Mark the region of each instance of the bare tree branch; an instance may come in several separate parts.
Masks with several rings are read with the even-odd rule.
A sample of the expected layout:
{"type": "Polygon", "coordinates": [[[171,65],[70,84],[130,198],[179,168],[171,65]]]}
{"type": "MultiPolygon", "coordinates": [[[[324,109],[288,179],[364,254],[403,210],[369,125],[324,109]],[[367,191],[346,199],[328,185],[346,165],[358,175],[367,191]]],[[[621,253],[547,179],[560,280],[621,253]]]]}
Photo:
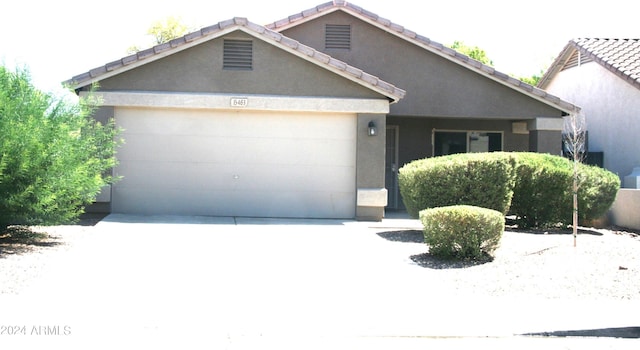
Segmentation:
{"type": "Polygon", "coordinates": [[[587,154],[586,134],[587,136],[586,119],[582,113],[573,113],[569,116],[564,118],[563,135],[563,142],[564,148],[569,156],[573,161],[573,179],[572,183],[573,205],[573,226],[574,248],[577,244],[578,214],[578,191],[582,182],[580,176],[578,169],[578,163],[583,162],[587,154]]]}

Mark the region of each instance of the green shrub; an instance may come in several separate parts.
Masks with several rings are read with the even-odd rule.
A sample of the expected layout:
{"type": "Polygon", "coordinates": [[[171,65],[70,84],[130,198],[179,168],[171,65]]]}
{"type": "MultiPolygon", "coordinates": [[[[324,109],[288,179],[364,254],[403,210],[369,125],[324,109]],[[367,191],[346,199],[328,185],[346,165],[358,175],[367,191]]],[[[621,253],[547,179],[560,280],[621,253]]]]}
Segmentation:
{"type": "Polygon", "coordinates": [[[424,238],[431,254],[438,257],[477,260],[491,256],[499,245],[504,229],[505,219],[502,213],[494,210],[472,206],[460,205],[427,209],[420,212],[419,216],[424,228],[424,238]]]}
{"type": "Polygon", "coordinates": [[[618,176],[610,171],[594,166],[579,164],[579,171],[581,183],[578,193],[578,214],[581,222],[598,219],[605,215],[613,203],[620,187],[620,180],[618,176]]]}
{"type": "Polygon", "coordinates": [[[408,212],[412,217],[417,218],[419,211],[424,209],[455,205],[470,205],[492,209],[506,214],[510,206],[515,180],[515,159],[508,153],[477,153],[461,154],[417,160],[402,167],[399,172],[399,182],[401,195],[408,212]]]}
{"type": "MultiPolygon", "coordinates": [[[[455,205],[472,205],[515,215],[518,225],[523,228],[534,227],[543,228],[560,224],[567,225],[572,224],[573,201],[572,196],[573,162],[563,157],[546,154],[523,152],[506,153],[495,152],[491,153],[461,154],[417,160],[402,167],[399,172],[399,182],[401,195],[408,212],[413,217],[417,217],[419,212],[425,209],[455,205]]],[[[581,222],[597,219],[603,216],[612,205],[620,185],[619,177],[607,170],[578,163],[580,186],[578,193],[579,215],[581,222]]]]}
{"type": "Polygon", "coordinates": [[[91,118],[94,108],[83,101],[76,105],[37,90],[31,83],[29,74],[23,70],[12,72],[0,65],[0,231],[10,225],[55,224],[73,222],[83,211],[84,205],[91,203],[102,186],[113,181],[111,177],[105,175],[115,163],[116,131],[113,125],[101,125],[91,118]]]}
{"type": "Polygon", "coordinates": [[[517,161],[516,180],[510,212],[516,215],[516,221],[520,227],[542,227],[554,225],[564,221],[567,215],[572,209],[571,191],[572,187],[572,172],[571,163],[568,159],[547,154],[531,153],[524,152],[515,154],[517,161]]]}
{"type": "MultiPolygon", "coordinates": [[[[522,227],[546,227],[559,224],[566,225],[572,224],[573,199],[572,195],[573,173],[573,161],[562,157],[544,154],[522,152],[514,154],[517,160],[517,177],[510,212],[516,216],[518,225],[522,227]]],[[[612,205],[620,185],[618,176],[607,170],[597,167],[578,163],[579,184],[578,199],[578,214],[581,221],[597,219],[603,216],[612,205]]]]}

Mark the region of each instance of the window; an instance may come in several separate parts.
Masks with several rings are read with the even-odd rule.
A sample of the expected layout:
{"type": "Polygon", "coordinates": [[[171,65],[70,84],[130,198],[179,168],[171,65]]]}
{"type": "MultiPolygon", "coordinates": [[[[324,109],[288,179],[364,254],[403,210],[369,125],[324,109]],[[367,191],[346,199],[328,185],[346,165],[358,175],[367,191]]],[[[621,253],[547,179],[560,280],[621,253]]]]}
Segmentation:
{"type": "Polygon", "coordinates": [[[223,46],[223,69],[228,70],[252,70],[252,41],[248,40],[241,40],[225,39],[223,46]]]}
{"type": "Polygon", "coordinates": [[[326,24],[325,29],[325,49],[344,49],[349,50],[351,47],[351,25],[344,25],[326,24]]]}
{"type": "Polygon", "coordinates": [[[460,153],[493,152],[502,150],[502,132],[459,131],[433,131],[433,156],[439,156],[460,153]]]}

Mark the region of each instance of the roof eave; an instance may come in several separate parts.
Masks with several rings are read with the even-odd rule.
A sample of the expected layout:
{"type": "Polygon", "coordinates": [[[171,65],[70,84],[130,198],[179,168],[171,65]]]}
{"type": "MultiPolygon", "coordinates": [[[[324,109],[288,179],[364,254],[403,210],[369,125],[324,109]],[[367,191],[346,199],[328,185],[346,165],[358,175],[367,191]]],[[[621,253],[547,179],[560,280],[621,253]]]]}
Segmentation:
{"type": "Polygon", "coordinates": [[[175,39],[167,43],[161,44],[138,52],[115,61],[110,62],[103,66],[97,67],[75,77],[62,83],[75,90],[91,85],[97,82],[114,76],[166,57],[227,34],[243,27],[237,25],[220,29],[215,35],[210,35],[206,34],[206,29],[220,25],[221,21],[219,24],[212,26],[203,28],[198,31],[192,33],[191,40],[185,39],[186,36],[175,39]],[[89,78],[82,78],[88,76],[89,78]]]}
{"type": "Polygon", "coordinates": [[[563,49],[543,75],[537,85],[540,89],[545,89],[555,76],[562,68],[571,57],[577,48],[574,41],[572,40],[567,43],[563,49]]]}

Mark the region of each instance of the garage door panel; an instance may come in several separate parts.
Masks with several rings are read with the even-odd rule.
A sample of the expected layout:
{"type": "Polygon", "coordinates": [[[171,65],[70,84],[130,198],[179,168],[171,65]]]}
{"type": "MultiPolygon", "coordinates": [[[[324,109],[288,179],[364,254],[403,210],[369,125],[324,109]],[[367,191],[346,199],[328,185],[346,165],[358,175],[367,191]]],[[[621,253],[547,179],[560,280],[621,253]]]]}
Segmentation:
{"type": "Polygon", "coordinates": [[[314,166],[300,166],[290,165],[282,166],[276,171],[267,166],[248,166],[236,168],[236,174],[234,174],[237,178],[233,179],[234,184],[234,188],[242,190],[258,190],[262,188],[272,189],[278,191],[286,191],[290,190],[301,191],[347,192],[353,192],[354,184],[349,182],[351,176],[355,176],[352,168],[333,166],[326,166],[322,167],[314,166]]]}
{"type": "Polygon", "coordinates": [[[144,188],[148,188],[148,192],[161,192],[167,189],[186,189],[204,190],[211,188],[224,188],[232,184],[231,181],[235,172],[232,166],[223,164],[192,163],[178,162],[163,162],[138,161],[134,162],[121,162],[118,168],[117,175],[123,175],[122,180],[116,185],[144,188]],[[185,178],[185,174],[189,174],[188,178],[185,178]]]}
{"type": "Polygon", "coordinates": [[[214,164],[238,163],[249,160],[253,164],[307,164],[322,165],[326,164],[348,166],[354,165],[355,154],[339,151],[351,146],[352,140],[313,140],[262,138],[242,139],[201,137],[183,137],[167,135],[159,138],[155,135],[135,134],[122,134],[128,146],[119,152],[118,156],[121,161],[147,161],[216,163],[214,164]],[[291,152],[291,148],[296,148],[298,152],[291,152]],[[308,155],[314,153],[314,158],[308,155]]]}
{"type": "Polygon", "coordinates": [[[240,112],[228,111],[212,113],[206,110],[170,110],[135,108],[119,108],[116,118],[119,126],[123,128],[125,133],[140,134],[194,136],[221,137],[259,137],[263,135],[268,135],[274,138],[323,139],[353,139],[352,129],[353,120],[345,119],[343,115],[315,114],[297,115],[289,113],[275,112],[240,112]],[[326,128],[327,124],[332,124],[334,128],[326,128]]]}
{"type": "Polygon", "coordinates": [[[276,169],[268,165],[252,165],[248,164],[240,165],[194,163],[140,162],[121,162],[117,175],[126,174],[118,185],[139,188],[147,188],[149,192],[155,192],[173,189],[188,191],[193,190],[223,190],[227,189],[240,190],[257,190],[268,188],[277,191],[302,191],[349,192],[353,190],[353,185],[349,183],[348,178],[353,175],[351,167],[329,166],[323,166],[284,165],[276,169]],[[185,173],[190,174],[188,181],[183,177],[185,173]],[[309,181],[310,177],[316,180],[309,181]]]}
{"type": "Polygon", "coordinates": [[[137,213],[151,215],[165,214],[176,215],[246,216],[267,217],[288,217],[327,218],[336,217],[336,213],[346,213],[353,212],[352,194],[348,192],[343,193],[337,192],[330,194],[318,191],[301,192],[297,191],[278,192],[268,191],[231,191],[227,190],[189,191],[169,189],[162,193],[150,192],[140,188],[122,186],[114,190],[114,196],[118,196],[123,201],[118,205],[121,212],[137,213]]]}
{"type": "Polygon", "coordinates": [[[136,109],[116,108],[117,124],[127,130],[123,134],[125,144],[118,153],[119,163],[115,174],[123,176],[123,180],[114,185],[112,207],[114,212],[141,213],[252,216],[351,218],[355,216],[355,148],[356,122],[355,115],[340,115],[242,112],[238,113],[207,111],[136,109]]]}
{"type": "Polygon", "coordinates": [[[252,164],[285,164],[308,165],[330,165],[353,166],[355,159],[355,152],[343,152],[344,149],[351,148],[352,140],[318,140],[318,141],[294,139],[252,139],[248,140],[241,140],[231,153],[234,162],[239,163],[248,161],[252,164]]]}

